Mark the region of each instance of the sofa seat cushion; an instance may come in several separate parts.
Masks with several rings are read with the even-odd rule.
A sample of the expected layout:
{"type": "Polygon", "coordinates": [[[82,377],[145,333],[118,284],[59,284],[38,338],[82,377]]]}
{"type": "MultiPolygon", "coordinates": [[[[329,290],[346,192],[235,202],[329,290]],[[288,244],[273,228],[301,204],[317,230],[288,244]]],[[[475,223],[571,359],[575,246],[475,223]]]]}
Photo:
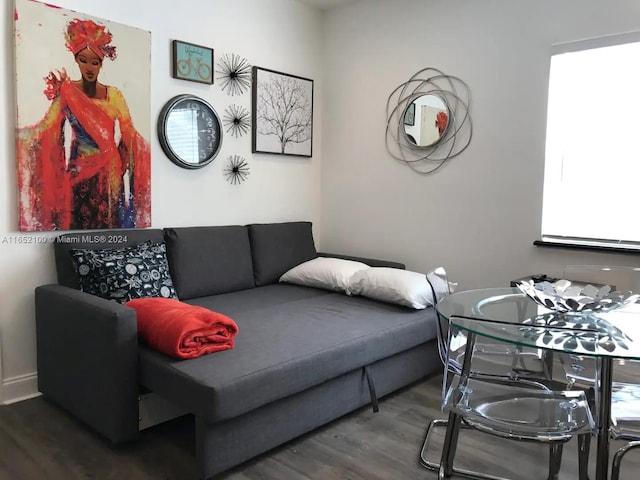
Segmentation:
{"type": "MultiPolygon", "coordinates": [[[[178,405],[210,422],[232,418],[271,402],[283,398],[433,339],[436,335],[435,312],[433,308],[418,311],[361,297],[350,297],[337,293],[328,293],[281,303],[243,310],[236,305],[225,308],[221,302],[217,310],[234,318],[240,328],[235,348],[195,359],[179,361],[143,347],[140,351],[140,379],[144,386],[172,400],[178,405]]],[[[251,290],[258,293],[264,287],[251,290]]]]}
{"type": "Polygon", "coordinates": [[[271,284],[266,286],[222,294],[192,299],[188,300],[188,303],[205,307],[215,311],[223,312],[232,317],[238,313],[254,310],[262,310],[291,302],[295,302],[331,294],[332,292],[325,290],[310,287],[280,284],[271,284]]]}

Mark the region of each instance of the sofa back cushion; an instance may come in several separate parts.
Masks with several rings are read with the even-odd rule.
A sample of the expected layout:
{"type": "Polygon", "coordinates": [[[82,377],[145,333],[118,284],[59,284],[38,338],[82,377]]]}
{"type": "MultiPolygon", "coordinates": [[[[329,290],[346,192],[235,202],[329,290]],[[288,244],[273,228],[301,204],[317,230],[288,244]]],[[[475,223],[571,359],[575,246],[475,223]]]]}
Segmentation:
{"type": "Polygon", "coordinates": [[[61,285],[73,288],[80,289],[80,284],[74,266],[70,250],[75,249],[89,249],[93,250],[104,249],[118,249],[138,245],[145,242],[150,242],[155,244],[163,242],[163,232],[159,229],[119,229],[117,230],[91,231],[64,234],[58,237],[54,245],[54,250],[58,282],[61,285]]]}
{"type": "Polygon", "coordinates": [[[248,225],[255,282],[256,286],[261,286],[278,282],[280,276],[290,269],[306,261],[316,258],[317,254],[313,238],[311,222],[300,221],[296,222],[261,224],[254,224],[248,225]]]}
{"type": "Polygon", "coordinates": [[[210,226],[205,227],[165,228],[165,239],[170,270],[178,296],[181,300],[251,288],[255,287],[253,276],[252,260],[248,232],[245,226],[210,226]]]}

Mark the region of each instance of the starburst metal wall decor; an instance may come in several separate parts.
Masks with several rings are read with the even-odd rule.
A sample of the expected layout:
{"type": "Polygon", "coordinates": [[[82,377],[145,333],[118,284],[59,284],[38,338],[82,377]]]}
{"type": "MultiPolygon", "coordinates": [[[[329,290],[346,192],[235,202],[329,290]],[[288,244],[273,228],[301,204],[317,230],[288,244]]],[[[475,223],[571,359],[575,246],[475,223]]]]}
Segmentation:
{"type": "Polygon", "coordinates": [[[222,90],[233,96],[242,94],[249,89],[251,82],[251,66],[245,58],[235,54],[223,54],[218,63],[218,74],[217,78],[221,83],[222,90]]]}
{"type": "Polygon", "coordinates": [[[248,109],[238,105],[232,104],[225,111],[223,117],[223,123],[226,128],[226,131],[237,138],[242,136],[248,132],[251,125],[250,113],[248,109]]]}
{"type": "Polygon", "coordinates": [[[229,157],[227,165],[224,170],[224,174],[227,181],[228,181],[233,185],[237,185],[245,181],[250,173],[248,163],[242,156],[234,155],[229,157]]]}

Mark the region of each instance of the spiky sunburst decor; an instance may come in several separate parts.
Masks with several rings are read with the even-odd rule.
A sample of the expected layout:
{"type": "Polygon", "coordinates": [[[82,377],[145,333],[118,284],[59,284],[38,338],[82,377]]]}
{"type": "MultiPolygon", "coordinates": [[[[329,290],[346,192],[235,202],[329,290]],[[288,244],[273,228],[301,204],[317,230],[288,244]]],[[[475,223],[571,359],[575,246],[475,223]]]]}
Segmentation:
{"type": "Polygon", "coordinates": [[[251,67],[246,59],[237,54],[223,54],[218,63],[218,70],[219,74],[217,78],[221,81],[221,86],[222,90],[233,96],[240,95],[249,89],[251,81],[251,67]]]}
{"type": "Polygon", "coordinates": [[[247,133],[251,124],[250,114],[249,110],[239,105],[231,104],[224,113],[223,120],[224,127],[227,127],[226,131],[237,138],[247,133]]]}
{"type": "Polygon", "coordinates": [[[245,181],[250,173],[248,164],[246,160],[240,156],[234,155],[229,157],[227,166],[224,169],[224,174],[226,179],[233,185],[237,185],[245,181]]]}

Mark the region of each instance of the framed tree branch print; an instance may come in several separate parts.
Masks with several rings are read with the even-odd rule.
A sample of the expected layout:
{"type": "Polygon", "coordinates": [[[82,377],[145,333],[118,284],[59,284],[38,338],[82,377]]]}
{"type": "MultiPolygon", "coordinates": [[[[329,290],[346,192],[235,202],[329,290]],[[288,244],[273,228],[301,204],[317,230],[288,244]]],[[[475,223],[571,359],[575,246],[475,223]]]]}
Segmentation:
{"type": "Polygon", "coordinates": [[[252,126],[252,153],[267,153],[308,157],[312,157],[313,115],[313,80],[258,67],[253,67],[252,126]]]}

